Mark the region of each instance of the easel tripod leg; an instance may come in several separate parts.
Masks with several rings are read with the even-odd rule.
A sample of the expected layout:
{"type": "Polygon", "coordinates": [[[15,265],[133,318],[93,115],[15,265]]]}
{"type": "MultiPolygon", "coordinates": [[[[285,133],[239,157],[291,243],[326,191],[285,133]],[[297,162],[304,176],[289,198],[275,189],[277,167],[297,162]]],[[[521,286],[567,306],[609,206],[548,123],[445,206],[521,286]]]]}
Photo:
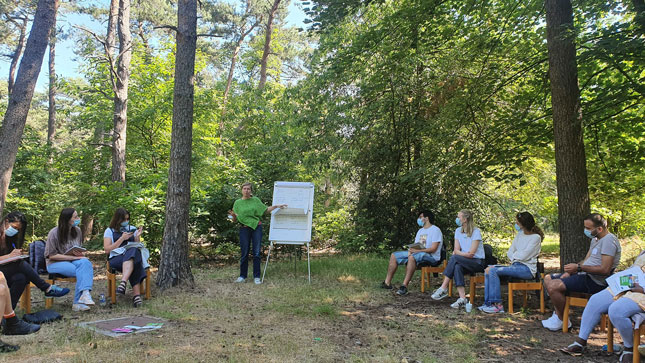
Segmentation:
{"type": "Polygon", "coordinates": [[[262,277],[262,281],[263,283],[264,279],[268,265],[270,257],[271,250],[273,245],[273,242],[270,242],[270,245],[269,250],[267,255],[267,259],[265,263],[265,268],[262,277]]]}

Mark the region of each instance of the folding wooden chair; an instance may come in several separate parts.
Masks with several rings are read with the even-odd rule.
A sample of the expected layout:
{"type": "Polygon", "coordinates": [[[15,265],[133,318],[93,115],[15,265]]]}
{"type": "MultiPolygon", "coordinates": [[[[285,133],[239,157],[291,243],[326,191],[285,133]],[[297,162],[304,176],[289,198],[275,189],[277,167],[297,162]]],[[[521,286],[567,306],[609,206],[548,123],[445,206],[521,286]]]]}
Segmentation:
{"type": "MultiPolygon", "coordinates": [[[[568,323],[570,315],[570,307],[574,306],[577,307],[586,307],[587,304],[592,294],[581,293],[571,292],[572,293],[567,293],[565,305],[563,313],[563,320],[562,331],[567,334],[568,330],[568,323]]],[[[601,319],[600,326],[601,330],[605,331],[608,319],[604,314],[601,319]]]]}
{"type": "MultiPolygon", "coordinates": [[[[106,271],[108,283],[108,293],[112,304],[116,304],[116,275],[117,271],[111,268],[108,260],[106,263],[106,271]]],[[[141,293],[144,297],[147,300],[151,298],[151,292],[150,288],[151,274],[150,268],[147,268],[145,281],[141,285],[141,293]]]]}
{"type": "MultiPolygon", "coordinates": [[[[56,284],[56,281],[62,281],[67,282],[76,283],[76,277],[68,277],[58,274],[49,274],[48,279],[45,279],[45,281],[52,285],[56,284]]],[[[46,309],[48,309],[52,307],[53,303],[53,297],[46,297],[45,300],[45,305],[46,309]]]]}
{"type": "Polygon", "coordinates": [[[528,298],[528,291],[534,290],[539,291],[540,299],[540,312],[545,313],[545,303],[543,287],[544,269],[544,264],[537,261],[537,272],[534,281],[529,280],[509,279],[507,286],[508,286],[508,312],[513,315],[513,295],[514,291],[524,291],[524,302],[523,306],[526,307],[528,298]]]}

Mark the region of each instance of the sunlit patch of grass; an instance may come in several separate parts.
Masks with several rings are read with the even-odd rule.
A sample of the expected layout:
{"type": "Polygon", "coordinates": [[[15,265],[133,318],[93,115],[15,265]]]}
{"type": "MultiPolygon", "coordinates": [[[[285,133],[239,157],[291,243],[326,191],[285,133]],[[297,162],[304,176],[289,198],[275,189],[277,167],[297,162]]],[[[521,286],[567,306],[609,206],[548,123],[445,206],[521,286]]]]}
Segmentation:
{"type": "Polygon", "coordinates": [[[352,275],[343,275],[339,277],[338,276],[338,281],[342,283],[360,283],[360,280],[354,276],[352,275]]]}

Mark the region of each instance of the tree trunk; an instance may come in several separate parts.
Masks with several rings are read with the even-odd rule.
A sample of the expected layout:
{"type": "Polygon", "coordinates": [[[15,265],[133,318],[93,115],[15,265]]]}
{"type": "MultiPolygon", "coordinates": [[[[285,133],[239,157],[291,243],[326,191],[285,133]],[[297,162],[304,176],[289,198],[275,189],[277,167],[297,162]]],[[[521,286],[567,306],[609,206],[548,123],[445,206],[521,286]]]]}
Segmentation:
{"type": "Polygon", "coordinates": [[[108,21],[106,39],[106,46],[107,50],[111,56],[114,56],[115,49],[116,33],[116,25],[118,20],[119,10],[119,0],[111,0],[108,21]]]}
{"type": "MultiPolygon", "coordinates": [[[[250,26],[249,30],[245,30],[243,25],[240,31],[240,36],[236,43],[235,49],[231,58],[231,63],[227,79],[227,82],[222,101],[223,108],[222,111],[222,115],[225,115],[226,111],[226,106],[228,95],[230,91],[231,86],[235,68],[238,56],[245,38],[254,30],[259,23],[259,21],[250,26]]],[[[223,119],[221,119],[220,124],[220,131],[223,131],[223,119]]],[[[247,13],[250,6],[247,2],[247,13]]]]}
{"type": "Polygon", "coordinates": [[[58,0],[39,0],[36,11],[31,31],[29,35],[13,89],[13,92],[9,95],[8,104],[0,132],[0,174],[0,215],[2,215],[10,181],[13,167],[24,129],[38,76],[42,65],[44,55],[48,45],[49,35],[56,17],[58,5],[58,0]]]}
{"type": "Polygon", "coordinates": [[[15,79],[15,74],[19,59],[22,54],[24,47],[25,40],[27,29],[28,18],[25,16],[22,20],[22,24],[20,27],[20,34],[18,43],[14,52],[12,58],[9,70],[8,87],[8,95],[11,95],[12,91],[14,87],[15,79]]]}
{"type": "Polygon", "coordinates": [[[196,0],[179,0],[178,5],[178,17],[176,58],[170,162],[166,206],[166,215],[160,266],[156,281],[158,286],[163,289],[180,284],[194,287],[194,281],[188,257],[189,253],[188,228],[189,220],[190,190],[194,85],[194,70],[195,66],[197,7],[196,0]]]}
{"type": "MultiPolygon", "coordinates": [[[[53,144],[56,131],[56,109],[55,98],[57,90],[56,84],[55,61],[56,38],[57,36],[56,21],[54,18],[54,23],[51,31],[49,45],[49,92],[48,96],[49,100],[48,115],[48,122],[47,145],[51,148],[53,144]]],[[[50,153],[50,163],[52,162],[51,157],[51,150],[50,153]]]]}
{"type": "Polygon", "coordinates": [[[128,96],[129,74],[131,58],[131,47],[132,43],[130,27],[130,0],[119,0],[118,32],[119,42],[119,53],[117,70],[116,85],[114,104],[114,116],[113,121],[114,125],[113,134],[112,163],[112,181],[125,182],[126,162],[125,163],[126,150],[127,110],[128,102],[128,96]]]}
{"type": "Polygon", "coordinates": [[[81,228],[83,239],[83,241],[88,241],[92,238],[93,232],[93,230],[94,216],[88,213],[83,213],[83,215],[81,219],[81,228]]]}
{"type": "Polygon", "coordinates": [[[632,0],[632,5],[636,14],[635,15],[634,20],[638,25],[641,29],[641,32],[645,30],[645,1],[643,0],[632,0]]]}
{"type": "Polygon", "coordinates": [[[546,0],[547,39],[549,62],[549,71],[552,99],[553,121],[555,149],[559,228],[560,236],[560,258],[561,268],[565,263],[577,262],[583,259],[588,249],[589,241],[583,234],[583,219],[590,211],[585,151],[582,126],[582,114],[577,74],[575,39],[572,8],[569,0],[546,0]]]}
{"type": "Polygon", "coordinates": [[[265,41],[262,58],[261,57],[260,79],[258,87],[261,91],[264,87],[266,82],[267,74],[267,67],[268,57],[270,53],[270,46],[272,35],[273,22],[281,0],[274,0],[273,4],[269,12],[265,36],[265,41]]]}

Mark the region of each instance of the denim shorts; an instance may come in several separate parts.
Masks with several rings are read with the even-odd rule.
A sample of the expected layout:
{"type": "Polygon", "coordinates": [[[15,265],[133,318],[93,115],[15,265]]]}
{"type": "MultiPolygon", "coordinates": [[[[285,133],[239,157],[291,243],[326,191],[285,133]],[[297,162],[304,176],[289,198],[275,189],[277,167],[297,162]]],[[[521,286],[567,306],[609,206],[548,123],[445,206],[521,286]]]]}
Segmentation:
{"type": "MultiPolygon", "coordinates": [[[[565,286],[568,292],[576,292],[583,293],[594,294],[606,288],[606,286],[600,285],[595,282],[589,275],[585,274],[575,274],[565,278],[561,279],[565,286]]],[[[551,274],[552,279],[560,279],[561,274],[551,274]]]]}
{"type": "MultiPolygon", "coordinates": [[[[437,261],[432,257],[432,255],[425,252],[417,252],[412,255],[415,260],[416,264],[420,264],[421,263],[429,265],[436,265],[437,261]]],[[[393,253],[396,259],[398,265],[402,265],[407,264],[408,260],[408,251],[398,251],[393,253]]]]}

